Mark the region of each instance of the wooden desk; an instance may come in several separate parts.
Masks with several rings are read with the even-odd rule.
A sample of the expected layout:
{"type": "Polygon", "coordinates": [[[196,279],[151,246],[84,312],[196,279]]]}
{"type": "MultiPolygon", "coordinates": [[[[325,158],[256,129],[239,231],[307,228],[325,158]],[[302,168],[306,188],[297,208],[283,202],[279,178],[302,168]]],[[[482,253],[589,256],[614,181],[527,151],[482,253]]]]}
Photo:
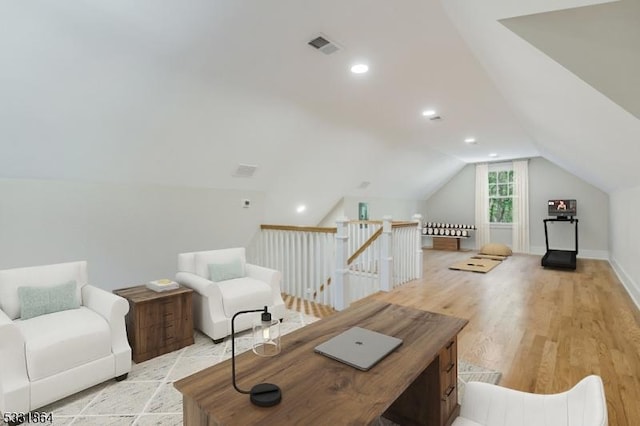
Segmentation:
{"type": "Polygon", "coordinates": [[[134,362],[139,363],[160,355],[176,350],[194,343],[193,321],[192,314],[192,296],[193,290],[183,287],[162,292],[155,292],[143,285],[116,290],[113,292],[129,301],[129,310],[125,318],[128,340],[132,350],[132,357],[134,362]]]}
{"type": "Polygon", "coordinates": [[[238,393],[232,386],[230,359],[178,381],[174,385],[183,395],[184,425],[289,425],[294,424],[315,425],[370,424],[382,415],[401,424],[440,425],[450,424],[458,413],[456,381],[457,373],[456,335],[469,321],[377,301],[359,304],[282,337],[282,352],[276,357],[262,358],[249,351],[236,357],[236,373],[239,386],[245,389],[262,382],[274,383],[282,389],[282,402],[275,407],[263,408],[251,405],[248,395],[238,393]],[[314,347],[353,326],[359,326],[404,339],[403,344],[369,371],[364,372],[313,352],[314,347]]]}

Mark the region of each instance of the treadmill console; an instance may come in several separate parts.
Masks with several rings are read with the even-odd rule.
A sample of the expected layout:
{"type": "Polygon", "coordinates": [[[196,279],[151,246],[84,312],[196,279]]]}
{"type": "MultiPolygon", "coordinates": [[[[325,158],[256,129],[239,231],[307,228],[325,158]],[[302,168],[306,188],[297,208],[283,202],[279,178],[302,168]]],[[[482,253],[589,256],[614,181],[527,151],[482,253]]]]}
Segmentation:
{"type": "Polygon", "coordinates": [[[557,199],[553,200],[548,200],[548,215],[551,217],[555,217],[559,219],[569,219],[574,217],[577,213],[577,203],[575,199],[557,199]]]}

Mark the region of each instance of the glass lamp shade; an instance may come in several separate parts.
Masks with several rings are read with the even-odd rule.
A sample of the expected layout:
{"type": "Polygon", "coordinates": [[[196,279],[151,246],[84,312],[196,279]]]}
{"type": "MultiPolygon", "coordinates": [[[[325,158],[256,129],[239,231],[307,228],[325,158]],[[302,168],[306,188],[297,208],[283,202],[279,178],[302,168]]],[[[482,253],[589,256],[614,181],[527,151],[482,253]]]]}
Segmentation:
{"type": "Polygon", "coordinates": [[[280,322],[276,319],[272,319],[268,320],[258,320],[253,326],[253,342],[252,349],[255,354],[261,356],[268,357],[277,355],[280,351],[281,348],[280,343],[280,322]]]}

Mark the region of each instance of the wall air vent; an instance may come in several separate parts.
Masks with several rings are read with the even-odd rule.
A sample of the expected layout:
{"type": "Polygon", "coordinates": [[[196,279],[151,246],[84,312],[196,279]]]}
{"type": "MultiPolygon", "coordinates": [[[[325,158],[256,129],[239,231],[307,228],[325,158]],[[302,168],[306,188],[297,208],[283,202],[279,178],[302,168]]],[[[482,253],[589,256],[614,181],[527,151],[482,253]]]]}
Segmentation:
{"type": "Polygon", "coordinates": [[[232,176],[237,177],[239,177],[248,178],[253,176],[258,166],[254,165],[242,164],[238,164],[238,166],[233,173],[232,176]]]}
{"type": "Polygon", "coordinates": [[[337,44],[331,41],[324,35],[319,35],[308,42],[308,44],[323,53],[328,55],[336,52],[341,49],[337,44]]]}

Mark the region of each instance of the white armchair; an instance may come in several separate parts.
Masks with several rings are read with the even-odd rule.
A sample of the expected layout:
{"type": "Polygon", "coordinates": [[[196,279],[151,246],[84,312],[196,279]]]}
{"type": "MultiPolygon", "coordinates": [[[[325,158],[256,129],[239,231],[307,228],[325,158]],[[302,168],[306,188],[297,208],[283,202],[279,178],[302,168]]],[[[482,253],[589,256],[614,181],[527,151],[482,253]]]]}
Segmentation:
{"type": "MultiPolygon", "coordinates": [[[[118,381],[126,377],[131,368],[131,350],[127,341],[124,317],[129,308],[126,300],[111,293],[87,284],[87,263],[77,262],[4,270],[0,271],[0,412],[28,412],[115,377],[118,381]],[[21,310],[26,306],[25,298],[19,296],[19,287],[35,288],[35,292],[55,290],[61,284],[66,285],[76,307],[26,318],[21,310]]],[[[38,306],[47,305],[46,296],[37,300],[38,306]]]]}
{"type": "MultiPolygon", "coordinates": [[[[275,270],[246,263],[245,248],[226,249],[179,254],[176,281],[181,284],[194,290],[194,326],[207,335],[216,343],[220,343],[227,336],[231,334],[231,319],[236,312],[243,310],[260,309],[267,306],[274,318],[283,319],[285,311],[285,305],[280,292],[281,273],[275,270]],[[210,267],[226,269],[229,265],[233,266],[230,273],[212,277],[210,267]]],[[[235,322],[235,330],[242,331],[252,327],[256,315],[244,315],[237,318],[235,322]]]]}
{"type": "Polygon", "coordinates": [[[583,379],[568,391],[556,394],[545,395],[522,392],[490,384],[477,382],[471,382],[466,385],[460,415],[451,426],[604,426],[608,425],[606,401],[602,381],[599,376],[592,375],[583,379]]]}

